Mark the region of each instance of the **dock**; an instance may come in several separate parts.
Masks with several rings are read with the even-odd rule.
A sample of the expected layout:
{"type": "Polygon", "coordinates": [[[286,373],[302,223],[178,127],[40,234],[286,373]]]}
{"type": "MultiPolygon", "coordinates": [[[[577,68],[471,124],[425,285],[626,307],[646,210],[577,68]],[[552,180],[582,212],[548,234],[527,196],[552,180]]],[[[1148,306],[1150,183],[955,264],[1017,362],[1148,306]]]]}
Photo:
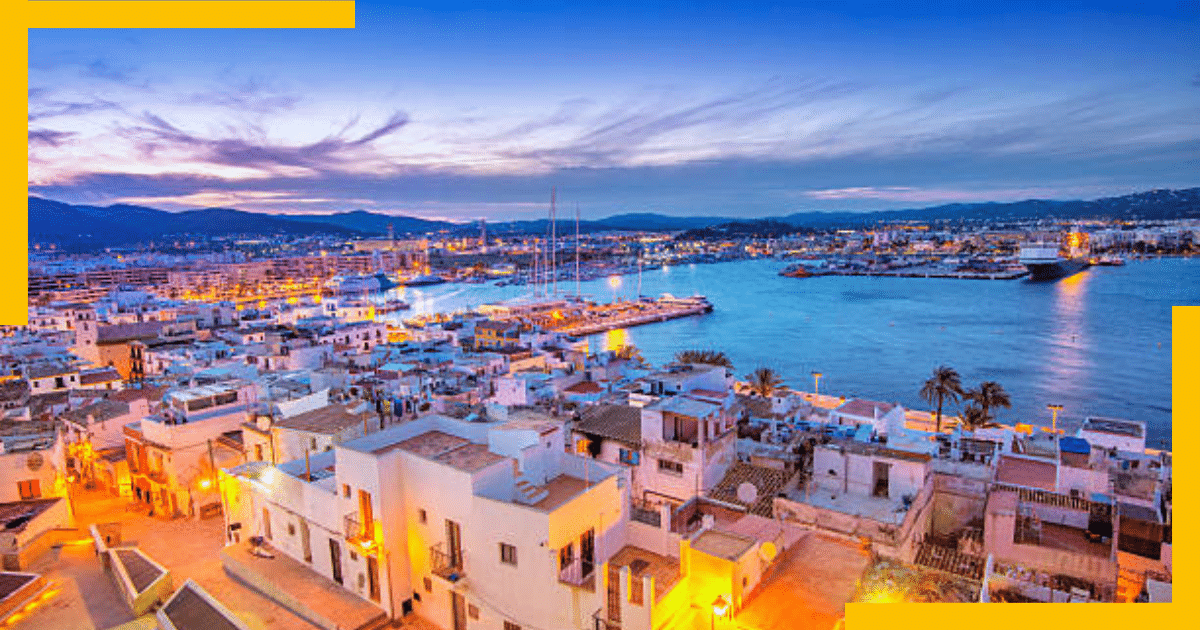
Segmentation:
{"type": "Polygon", "coordinates": [[[592,305],[575,321],[552,327],[556,331],[575,336],[583,336],[625,328],[707,313],[714,309],[705,297],[675,298],[668,295],[654,300],[623,301],[600,305],[592,305]]]}
{"type": "Polygon", "coordinates": [[[1029,276],[1029,270],[1022,268],[1009,268],[1001,270],[976,271],[956,269],[938,266],[921,266],[890,269],[792,269],[786,269],[779,274],[786,277],[805,278],[827,276],[866,276],[916,278],[937,278],[983,280],[1012,280],[1029,276]]]}

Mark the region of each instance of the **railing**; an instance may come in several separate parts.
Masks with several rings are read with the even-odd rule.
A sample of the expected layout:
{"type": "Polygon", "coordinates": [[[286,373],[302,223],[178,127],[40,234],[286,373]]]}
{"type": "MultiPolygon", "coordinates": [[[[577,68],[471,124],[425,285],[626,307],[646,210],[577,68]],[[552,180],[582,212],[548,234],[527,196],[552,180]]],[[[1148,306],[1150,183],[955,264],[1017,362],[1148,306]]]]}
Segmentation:
{"type": "Polygon", "coordinates": [[[585,573],[583,563],[577,559],[559,571],[559,582],[578,587],[586,586],[589,579],[593,577],[594,571],[594,567],[589,567],[585,573]]]}
{"type": "Polygon", "coordinates": [[[376,539],[373,525],[369,524],[365,528],[358,517],[357,513],[352,513],[344,516],[344,527],[346,540],[351,544],[359,548],[360,551],[366,554],[373,554],[377,552],[379,546],[376,539]]]}
{"type": "Polygon", "coordinates": [[[455,556],[445,551],[443,547],[443,543],[438,543],[430,547],[430,554],[431,572],[451,582],[455,582],[463,576],[464,572],[462,559],[461,555],[455,556]]]}
{"type": "Polygon", "coordinates": [[[661,528],[661,513],[656,506],[651,505],[643,501],[633,500],[630,507],[631,519],[657,528],[661,528]]]}
{"type": "Polygon", "coordinates": [[[594,626],[594,630],[621,630],[621,626],[619,622],[614,621],[604,618],[602,610],[598,610],[593,614],[594,626]]]}

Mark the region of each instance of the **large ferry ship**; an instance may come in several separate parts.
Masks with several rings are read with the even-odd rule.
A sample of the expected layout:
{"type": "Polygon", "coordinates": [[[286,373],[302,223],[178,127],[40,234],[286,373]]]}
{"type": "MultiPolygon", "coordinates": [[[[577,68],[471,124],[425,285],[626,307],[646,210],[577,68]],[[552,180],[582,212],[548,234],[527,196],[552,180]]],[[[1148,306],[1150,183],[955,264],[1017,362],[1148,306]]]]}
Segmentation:
{"type": "Polygon", "coordinates": [[[1091,265],[1087,255],[1087,235],[1080,232],[1071,232],[1062,243],[1048,242],[1027,243],[1021,247],[1019,260],[1029,271],[1031,280],[1050,280],[1069,276],[1079,272],[1091,265]]]}
{"type": "Polygon", "coordinates": [[[397,286],[386,274],[378,273],[371,275],[353,275],[339,276],[331,279],[327,285],[336,295],[360,295],[366,293],[382,292],[397,286]]]}

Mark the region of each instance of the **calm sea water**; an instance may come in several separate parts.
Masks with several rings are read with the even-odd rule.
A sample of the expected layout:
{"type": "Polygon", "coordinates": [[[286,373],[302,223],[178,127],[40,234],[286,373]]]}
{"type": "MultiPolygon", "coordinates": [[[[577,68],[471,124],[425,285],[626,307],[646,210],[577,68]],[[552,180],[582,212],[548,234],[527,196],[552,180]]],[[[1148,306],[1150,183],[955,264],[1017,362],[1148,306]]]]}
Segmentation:
{"type": "MultiPolygon", "coordinates": [[[[716,308],[713,313],[591,337],[593,350],[632,342],[653,363],[667,362],[681,348],[712,348],[726,352],[741,375],[763,365],[779,371],[791,387],[812,391],[814,370],[822,373],[821,393],[899,402],[909,408],[928,409],[917,393],[933,368],[945,364],[958,369],[967,387],[988,379],[1000,382],[1012,398],[1013,408],[997,410],[1000,422],[1049,424],[1048,403],[1064,405],[1059,422],[1076,425],[1085,415],[1102,415],[1146,421],[1150,447],[1171,444],[1171,305],[1200,305],[1200,261],[1163,259],[1129,262],[1125,267],[1098,267],[1056,282],[856,277],[783,278],[776,274],[786,264],[769,260],[686,266],[644,272],[641,294],[707,295],[716,308]]],[[[527,295],[530,288],[486,285],[443,285],[395,292],[414,305],[413,313],[453,311],[527,295]]],[[[604,279],[583,283],[582,293],[600,300],[636,295],[637,276],[625,276],[616,290],[604,279]]],[[[560,291],[575,291],[572,282],[559,284],[560,291]]]]}

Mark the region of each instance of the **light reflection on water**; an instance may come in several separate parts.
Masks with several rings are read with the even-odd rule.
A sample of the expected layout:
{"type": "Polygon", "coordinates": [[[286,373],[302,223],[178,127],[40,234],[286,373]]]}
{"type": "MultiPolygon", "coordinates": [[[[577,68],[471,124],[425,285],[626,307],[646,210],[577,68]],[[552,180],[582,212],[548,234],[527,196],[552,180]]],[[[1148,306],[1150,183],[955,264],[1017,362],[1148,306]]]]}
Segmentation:
{"type": "MultiPolygon", "coordinates": [[[[796,388],[811,388],[811,371],[823,372],[822,391],[899,402],[911,408],[927,408],[916,393],[932,369],[943,363],[957,368],[968,387],[988,379],[1000,382],[1012,397],[1013,409],[997,411],[1001,422],[1050,423],[1046,404],[1064,404],[1060,422],[1086,415],[1109,415],[1148,422],[1152,446],[1170,435],[1171,304],[1200,304],[1200,263],[1178,259],[1132,262],[1123,267],[1098,267],[1053,283],[903,278],[837,277],[794,279],[776,275],[787,263],[772,261],[676,266],[666,273],[645,273],[643,294],[707,295],[716,307],[713,313],[592,337],[592,349],[634,344],[654,365],[668,361],[682,348],[710,348],[727,352],[740,376],[763,365],[776,369],[796,388]]],[[[413,310],[385,316],[395,321],[419,313],[456,311],[530,295],[530,287],[483,285],[433,285],[388,293],[412,302],[413,310]]],[[[614,295],[606,277],[582,283],[582,293],[607,302],[614,295]]],[[[624,286],[636,285],[636,279],[625,278],[624,286]]]]}

